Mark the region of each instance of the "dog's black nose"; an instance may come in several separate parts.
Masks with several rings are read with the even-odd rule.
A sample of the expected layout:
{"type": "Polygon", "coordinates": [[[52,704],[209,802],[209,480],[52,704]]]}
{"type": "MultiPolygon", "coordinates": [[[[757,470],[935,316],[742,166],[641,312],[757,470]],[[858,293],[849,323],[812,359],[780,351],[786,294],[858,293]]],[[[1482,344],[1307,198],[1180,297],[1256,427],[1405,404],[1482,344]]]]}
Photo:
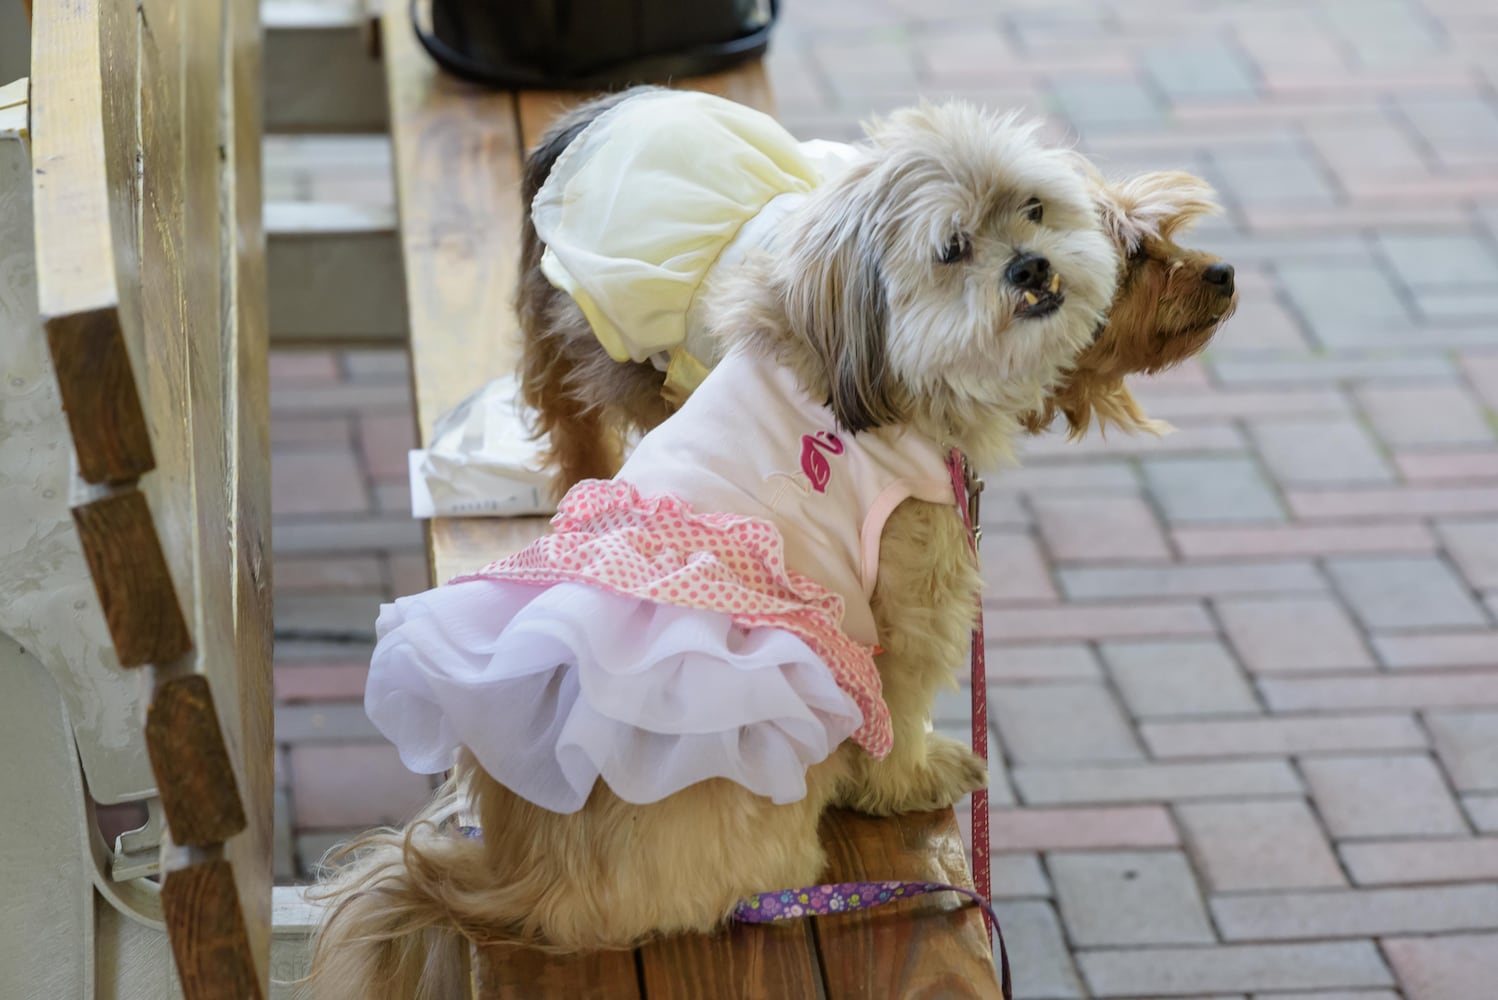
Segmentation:
{"type": "Polygon", "coordinates": [[[1037,254],[1024,254],[1011,261],[1006,270],[1007,281],[1017,288],[1038,291],[1045,291],[1051,280],[1050,263],[1046,258],[1037,254]]]}
{"type": "Polygon", "coordinates": [[[1202,273],[1202,280],[1209,285],[1215,286],[1224,294],[1231,294],[1234,288],[1234,278],[1235,272],[1232,265],[1225,263],[1216,263],[1206,268],[1202,273]]]}

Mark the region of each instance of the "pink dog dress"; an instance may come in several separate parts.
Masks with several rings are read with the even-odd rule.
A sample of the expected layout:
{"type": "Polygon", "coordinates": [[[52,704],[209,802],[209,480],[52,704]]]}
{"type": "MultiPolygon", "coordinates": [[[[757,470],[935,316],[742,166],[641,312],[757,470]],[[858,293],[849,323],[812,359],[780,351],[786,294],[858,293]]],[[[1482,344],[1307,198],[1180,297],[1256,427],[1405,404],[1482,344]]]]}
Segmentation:
{"type": "Polygon", "coordinates": [[[366,712],[415,772],[443,771],[465,745],[491,776],[534,803],[559,813],[580,810],[599,777],[627,802],[652,802],[709,778],[728,778],[780,804],[805,797],[805,771],[850,737],[877,758],[889,751],[892,731],[873,658],[877,639],[870,601],[876,579],[880,535],[889,514],[906,498],[956,504],[943,453],[936,443],[902,427],[847,434],[837,430],[829,407],[802,392],[791,373],[770,360],[738,350],[723,360],[677,413],[643,439],[615,480],[580,482],[561,503],[551,534],[469,576],[382,607],[366,693],[366,712]]]}

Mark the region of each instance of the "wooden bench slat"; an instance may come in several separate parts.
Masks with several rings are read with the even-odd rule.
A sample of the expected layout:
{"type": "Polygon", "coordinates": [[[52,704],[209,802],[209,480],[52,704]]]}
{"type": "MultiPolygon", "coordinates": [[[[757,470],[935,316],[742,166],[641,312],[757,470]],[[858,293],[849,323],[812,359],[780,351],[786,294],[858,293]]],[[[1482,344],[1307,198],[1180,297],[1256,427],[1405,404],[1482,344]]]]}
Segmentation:
{"type": "Polygon", "coordinates": [[[772,114],[775,106],[772,87],[762,62],[755,61],[728,71],[690,79],[690,88],[730,99],[772,114]]]}
{"type": "Polygon", "coordinates": [[[227,861],[220,859],[170,871],[164,877],[160,897],[185,1000],[259,1000],[264,996],[255,958],[250,950],[234,872],[227,861]]]}
{"type": "Polygon", "coordinates": [[[91,4],[50,12],[36,22],[32,78],[46,83],[33,88],[30,117],[49,126],[32,132],[35,230],[40,236],[35,245],[38,309],[47,322],[49,341],[83,477],[91,482],[125,482],[153,468],[152,452],[118,312],[116,245],[112,239],[108,183],[101,168],[105,162],[105,67],[100,44],[100,13],[91,4]]]}
{"type": "Polygon", "coordinates": [[[147,714],[146,739],[160,798],[173,839],[177,845],[206,847],[223,842],[246,828],[246,820],[233,768],[225,745],[208,679],[197,673],[171,679],[158,685],[147,714]]]}
{"type": "MultiPolygon", "coordinates": [[[[146,335],[176,341],[186,347],[179,372],[185,374],[191,441],[187,461],[197,605],[193,632],[199,653],[193,666],[211,686],[236,784],[233,794],[244,796],[245,830],[226,841],[225,851],[243,899],[251,962],[263,991],[269,953],[269,887],[272,882],[273,747],[269,652],[260,623],[241,631],[246,599],[254,613],[267,614],[269,606],[246,587],[246,562],[254,558],[240,544],[248,531],[261,543],[267,536],[269,453],[239,450],[241,420],[259,418],[268,408],[268,366],[240,368],[241,350],[264,359],[266,332],[263,322],[241,326],[242,312],[225,310],[226,301],[237,300],[236,271],[242,254],[263,255],[263,243],[248,244],[239,227],[251,209],[230,185],[245,180],[257,194],[259,165],[248,157],[259,152],[258,116],[236,123],[259,98],[258,80],[241,64],[237,86],[229,52],[259,43],[259,27],[230,12],[235,5],[203,0],[177,0],[182,42],[174,55],[163,45],[162,54],[179,76],[177,137],[159,129],[144,135],[143,157],[180,169],[181,217],[169,217],[181,240],[177,312],[160,318],[146,335]],[[168,158],[164,142],[173,142],[180,158],[168,158]],[[240,510],[241,500],[250,500],[252,510],[240,510]],[[245,478],[261,482],[242,490],[245,478]]],[[[154,0],[144,0],[143,50],[161,27],[148,13],[154,0]]],[[[226,828],[232,814],[210,817],[226,828]]],[[[270,576],[261,570],[262,592],[270,576]]]]}
{"type": "MultiPolygon", "coordinates": [[[[773,92],[762,62],[753,62],[722,73],[692,78],[682,83],[691,89],[716,94],[769,113],[774,112],[773,92]]],[[[546,128],[559,116],[594,95],[586,92],[542,90],[530,90],[517,93],[518,113],[523,146],[526,151],[537,145],[546,128]]]]}
{"type": "Polygon", "coordinates": [[[532,90],[517,92],[517,113],[524,150],[529,151],[539,143],[542,135],[552,122],[593,95],[585,92],[532,90]]]}
{"type": "Polygon", "coordinates": [[[809,921],[798,921],[783,925],[735,925],[717,935],[682,935],[653,942],[638,950],[648,1000],[698,1000],[707,996],[720,1000],[760,1000],[767,997],[812,998],[819,995],[821,976],[809,921]]]}
{"type": "MultiPolygon", "coordinates": [[[[224,845],[247,914],[244,920],[255,974],[264,978],[270,956],[271,839],[274,779],[271,758],[270,645],[258,615],[269,616],[267,555],[270,459],[265,431],[246,431],[246,422],[268,419],[268,394],[264,318],[245,298],[263,294],[261,287],[237,287],[241,257],[265,254],[259,224],[259,117],[228,121],[259,97],[257,56],[245,46],[258,46],[259,26],[227,6],[178,0],[142,0],[139,9],[139,155],[144,166],[139,193],[142,358],[136,359],[159,468],[144,484],[197,647],[189,668],[210,680],[224,744],[234,765],[248,826],[224,845]],[[228,197],[228,183],[247,184],[228,197]]],[[[113,151],[126,152],[137,136],[122,135],[108,142],[113,151]]]]}
{"type": "MultiPolygon", "coordinates": [[[[231,504],[235,670],[243,765],[240,795],[254,815],[235,847],[234,864],[243,867],[253,859],[250,877],[266,888],[273,882],[274,753],[258,749],[274,746],[272,681],[273,613],[271,538],[269,359],[267,312],[266,239],[262,221],[262,53],[258,3],[227,3],[227,75],[229,91],[225,106],[232,118],[225,130],[229,143],[226,167],[233,194],[229,208],[234,239],[225,243],[233,261],[225,270],[234,332],[224,357],[238,377],[227,389],[233,402],[226,432],[235,462],[227,490],[231,504]]],[[[257,968],[269,968],[272,894],[263,888],[240,899],[257,968]]]]}
{"type": "Polygon", "coordinates": [[[104,165],[108,196],[118,294],[119,321],[138,376],[143,370],[144,347],[141,314],[140,222],[142,218],[140,120],[140,14],[135,0],[98,0],[103,102],[104,165]]]}
{"type": "Polygon", "coordinates": [[[635,955],[628,951],[605,952],[573,956],[561,956],[513,945],[494,945],[483,949],[475,966],[476,1000],[541,1000],[545,998],[572,1000],[640,1000],[635,955]]]}
{"type": "MultiPolygon", "coordinates": [[[[925,895],[863,911],[814,919],[829,1000],[864,998],[964,997],[998,1000],[1000,992],[980,909],[951,893],[925,895]]],[[[960,834],[952,809],[880,819],[844,810],[831,811],[823,820],[821,834],[829,853],[829,869],[824,878],[830,882],[881,880],[931,881],[971,887],[960,834]]]]}
{"type": "Polygon", "coordinates": [[[154,468],[152,448],[117,308],[109,306],[78,313],[49,317],[44,325],[82,479],[91,483],[124,483],[141,477],[154,468]]]}
{"type": "Polygon", "coordinates": [[[512,94],[485,91],[439,73],[416,41],[405,6],[395,4],[385,17],[387,76],[392,117],[392,135],[403,257],[408,272],[411,348],[418,423],[425,441],[436,419],[491,377],[514,369],[518,346],[513,305],[520,226],[519,184],[521,155],[512,94]]]}
{"type": "Polygon", "coordinates": [[[72,514],[81,545],[120,665],[126,667],[170,662],[190,651],[193,643],[145,495],[133,487],[73,507],[72,514]]]}
{"type": "MultiPolygon", "coordinates": [[[[490,379],[515,370],[519,347],[513,301],[518,262],[521,207],[518,193],[522,155],[513,94],[483,90],[439,73],[416,40],[405,5],[394,3],[384,16],[383,29],[401,240],[406,274],[413,384],[420,441],[429,443],[436,419],[490,379]]],[[[546,518],[515,520],[439,519],[430,523],[429,537],[434,575],[443,581],[524,546],[545,530],[546,518]]]]}
{"type": "Polygon", "coordinates": [[[32,130],[35,231],[45,236],[35,246],[38,306],[43,317],[68,316],[117,305],[114,249],[111,242],[107,186],[100,168],[104,162],[103,99],[98,11],[91,3],[48,12],[34,24],[31,78],[34,84],[31,101],[32,122],[46,121],[48,128],[32,130]]]}

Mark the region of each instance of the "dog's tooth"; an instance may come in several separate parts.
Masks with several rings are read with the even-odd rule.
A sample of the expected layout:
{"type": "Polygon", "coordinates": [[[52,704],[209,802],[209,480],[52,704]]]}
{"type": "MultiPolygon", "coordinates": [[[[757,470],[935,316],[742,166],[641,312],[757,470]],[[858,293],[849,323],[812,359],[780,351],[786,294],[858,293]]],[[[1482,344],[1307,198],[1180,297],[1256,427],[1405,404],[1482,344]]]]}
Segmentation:
{"type": "Polygon", "coordinates": [[[1038,297],[1032,292],[1027,291],[1023,293],[1023,298],[1025,299],[1026,303],[1032,306],[1038,304],[1038,297]]]}
{"type": "Polygon", "coordinates": [[[1054,275],[1051,283],[1048,290],[1053,294],[1059,291],[1061,280],[1059,273],[1054,275]]]}

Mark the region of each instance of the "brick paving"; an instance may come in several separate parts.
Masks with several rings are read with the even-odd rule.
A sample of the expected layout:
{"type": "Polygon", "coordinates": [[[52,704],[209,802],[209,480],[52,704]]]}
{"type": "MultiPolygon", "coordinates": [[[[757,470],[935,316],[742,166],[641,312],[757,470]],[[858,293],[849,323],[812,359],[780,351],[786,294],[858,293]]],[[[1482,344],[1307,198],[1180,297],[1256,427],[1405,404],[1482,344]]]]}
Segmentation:
{"type": "MultiPolygon", "coordinates": [[[[993,839],[997,894],[1025,1000],[1170,997],[1209,1000],[1483,1000],[1498,977],[1498,305],[1498,15],[1490,0],[1128,0],[822,0],[789,4],[770,60],[783,121],[802,135],[853,137],[860,118],[926,96],[956,95],[1045,114],[1049,129],[1116,170],[1186,167],[1216,183],[1228,210],[1193,238],[1236,264],[1245,304],[1205,358],[1138,387],[1147,408],[1181,428],[1166,440],[1042,438],[1027,444],[1024,468],[990,474],[986,505],[989,656],[995,744],[993,839]]],[[[426,791],[373,735],[357,709],[377,601],[425,585],[422,529],[407,518],[403,454],[411,441],[408,378],[398,353],[276,353],[272,375],[276,523],[279,875],[294,879],[346,831],[400,818],[426,791]]],[[[325,164],[355,182],[270,175],[271,197],[388,197],[379,159],[330,150],[325,164]]],[[[954,693],[938,702],[937,725],[960,731],[965,703],[954,693]]]]}

